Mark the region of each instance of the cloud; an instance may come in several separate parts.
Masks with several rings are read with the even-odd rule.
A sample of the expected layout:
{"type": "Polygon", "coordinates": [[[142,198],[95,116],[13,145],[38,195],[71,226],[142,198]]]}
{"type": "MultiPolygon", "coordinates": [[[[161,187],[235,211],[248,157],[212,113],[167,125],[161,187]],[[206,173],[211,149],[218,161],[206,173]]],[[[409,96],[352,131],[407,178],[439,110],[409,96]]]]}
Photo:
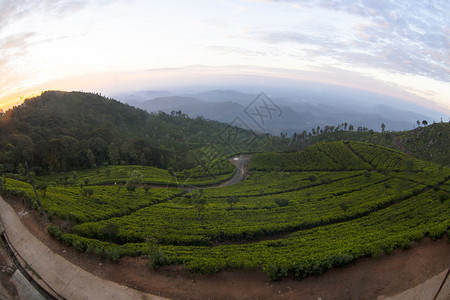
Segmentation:
{"type": "Polygon", "coordinates": [[[62,18],[69,13],[73,13],[82,9],[88,5],[88,1],[73,1],[65,0],[45,1],[23,0],[17,0],[13,1],[4,1],[0,2],[0,28],[5,28],[12,21],[16,22],[24,19],[33,14],[44,13],[47,15],[58,16],[62,18]]]}
{"type": "MultiPolygon", "coordinates": [[[[270,43],[296,43],[300,48],[305,47],[310,58],[331,57],[340,62],[370,68],[379,68],[393,72],[426,76],[441,81],[450,81],[450,20],[447,15],[450,10],[450,2],[446,1],[435,2],[421,1],[384,1],[378,0],[356,1],[343,0],[339,1],[324,1],[320,0],[308,4],[318,6],[327,11],[333,11],[357,16],[364,19],[364,23],[355,24],[352,32],[343,32],[337,24],[334,29],[326,28],[318,29],[314,34],[302,30],[270,31],[254,33],[255,38],[270,43]]],[[[297,1],[268,1],[272,2],[286,2],[293,3],[297,1]]]]}
{"type": "Polygon", "coordinates": [[[62,22],[66,17],[90,8],[103,7],[123,0],[101,0],[97,1],[85,0],[56,0],[48,1],[20,0],[6,1],[0,0],[0,97],[10,94],[22,89],[27,88],[34,83],[39,82],[36,78],[36,73],[46,71],[33,69],[32,64],[26,64],[33,59],[32,51],[33,47],[39,44],[45,44],[57,40],[65,39],[69,33],[63,32],[59,34],[50,36],[39,33],[39,27],[45,27],[46,22],[62,22]]]}

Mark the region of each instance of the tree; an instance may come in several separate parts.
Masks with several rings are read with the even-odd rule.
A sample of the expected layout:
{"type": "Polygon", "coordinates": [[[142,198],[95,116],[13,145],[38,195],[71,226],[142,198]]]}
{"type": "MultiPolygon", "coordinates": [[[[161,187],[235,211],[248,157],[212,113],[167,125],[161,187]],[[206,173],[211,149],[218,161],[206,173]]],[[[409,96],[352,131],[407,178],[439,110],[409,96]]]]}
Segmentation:
{"type": "Polygon", "coordinates": [[[424,126],[428,125],[428,122],[425,120],[423,120],[422,123],[424,126]]]}
{"type": "Polygon", "coordinates": [[[407,172],[408,173],[413,171],[415,166],[415,163],[413,159],[406,159],[405,162],[405,172],[407,172]]]}
{"type": "Polygon", "coordinates": [[[348,131],[353,131],[354,129],[354,127],[351,123],[348,128],[350,130],[348,131]]]}
{"type": "Polygon", "coordinates": [[[315,175],[311,175],[307,178],[312,182],[313,182],[317,180],[317,176],[315,175]]]}
{"type": "Polygon", "coordinates": [[[363,173],[366,178],[366,179],[370,179],[370,178],[372,174],[370,171],[366,170],[365,169],[364,173],[363,173]]]}
{"type": "Polygon", "coordinates": [[[340,203],[339,204],[340,208],[345,212],[347,212],[348,208],[349,208],[349,204],[346,202],[342,202],[340,203]]]}
{"type": "Polygon", "coordinates": [[[416,121],[416,122],[419,127],[420,125],[421,124],[419,120],[416,121]]]}
{"type": "Polygon", "coordinates": [[[240,199],[236,196],[229,196],[227,199],[227,201],[230,206],[229,210],[230,209],[231,210],[233,209],[233,205],[236,204],[239,200],[240,199]]]}
{"type": "Polygon", "coordinates": [[[76,184],[78,181],[79,176],[77,172],[76,171],[72,171],[73,183],[74,184],[76,184]]]}
{"type": "Polygon", "coordinates": [[[26,172],[27,171],[30,183],[32,186],[37,200],[38,204],[44,215],[46,220],[48,220],[47,214],[41,202],[36,189],[34,181],[34,172],[30,172],[27,161],[26,163],[25,161],[26,172]]]}
{"type": "Polygon", "coordinates": [[[198,190],[194,190],[191,194],[191,202],[194,207],[197,211],[197,219],[200,220],[200,212],[204,210],[205,209],[206,199],[202,197],[203,190],[201,189],[196,189],[198,190]]]}
{"type": "Polygon", "coordinates": [[[386,125],[383,123],[381,125],[382,132],[386,131],[385,130],[386,125]]]}
{"type": "Polygon", "coordinates": [[[46,193],[48,186],[47,184],[41,183],[39,184],[37,184],[36,187],[37,190],[43,191],[43,198],[47,197],[46,196],[46,193]]]}
{"type": "Polygon", "coordinates": [[[134,185],[138,185],[142,184],[142,181],[144,177],[144,175],[142,175],[142,173],[136,170],[134,170],[129,173],[130,178],[127,183],[133,184],[134,185]]]}
{"type": "Polygon", "coordinates": [[[289,200],[285,198],[278,198],[273,201],[280,207],[284,207],[289,205],[289,200]]]}
{"type": "Polygon", "coordinates": [[[2,191],[3,190],[5,181],[3,177],[0,177],[0,191],[2,191]]]}
{"type": "Polygon", "coordinates": [[[127,182],[126,187],[128,191],[133,192],[135,191],[137,186],[141,185],[143,180],[143,175],[140,171],[134,170],[129,173],[129,179],[127,182]]]}
{"type": "Polygon", "coordinates": [[[89,198],[93,195],[94,191],[92,189],[88,188],[84,188],[83,190],[82,188],[82,195],[87,198],[89,198]]]}
{"type": "Polygon", "coordinates": [[[118,147],[113,143],[111,143],[108,147],[108,154],[109,162],[113,165],[117,165],[120,161],[120,152],[118,147]]]}
{"type": "Polygon", "coordinates": [[[309,191],[305,193],[305,195],[307,199],[308,200],[309,200],[312,194],[313,193],[309,191]]]}
{"type": "Polygon", "coordinates": [[[126,188],[130,193],[133,193],[136,189],[137,187],[134,185],[127,183],[126,188]]]}
{"type": "Polygon", "coordinates": [[[96,167],[95,155],[93,154],[92,150],[88,149],[87,152],[87,157],[89,164],[90,167],[96,167]]]}

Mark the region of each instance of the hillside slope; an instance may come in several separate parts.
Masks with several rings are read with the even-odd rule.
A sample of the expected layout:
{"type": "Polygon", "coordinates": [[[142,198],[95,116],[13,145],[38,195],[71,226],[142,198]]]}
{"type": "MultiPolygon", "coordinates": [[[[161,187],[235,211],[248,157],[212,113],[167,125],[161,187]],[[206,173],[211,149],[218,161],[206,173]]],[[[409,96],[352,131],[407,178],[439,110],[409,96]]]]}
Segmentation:
{"type": "Polygon", "coordinates": [[[426,126],[417,128],[413,130],[394,132],[375,132],[369,131],[365,132],[345,131],[337,131],[330,133],[326,133],[314,136],[303,145],[305,146],[324,141],[356,141],[376,144],[382,146],[392,148],[409,154],[419,159],[426,160],[446,166],[450,165],[450,123],[436,123],[426,126]]]}
{"type": "MultiPolygon", "coordinates": [[[[56,184],[45,192],[40,190],[43,205],[48,214],[60,219],[73,221],[75,226],[65,232],[53,225],[53,235],[82,252],[101,253],[117,261],[123,256],[140,256],[153,253],[148,241],[150,236],[166,258],[161,264],[182,265],[193,272],[212,273],[229,269],[250,270],[263,270],[272,281],[289,275],[299,279],[309,275],[319,275],[332,267],[342,267],[361,257],[387,254],[398,248],[408,248],[413,241],[418,241],[427,236],[433,239],[441,238],[450,228],[449,214],[450,210],[449,191],[450,168],[419,160],[401,152],[372,144],[356,142],[333,142],[314,145],[300,152],[253,154],[250,175],[240,183],[228,187],[197,190],[186,193],[178,189],[120,190],[117,186],[91,185],[93,193],[90,197],[80,196],[80,186],[56,184]],[[193,200],[204,199],[202,210],[193,200]]],[[[6,195],[25,195],[25,199],[33,206],[36,201],[31,185],[12,178],[5,178],[2,191],[6,195]]],[[[100,182],[105,174],[90,172],[91,182],[100,182]]],[[[157,181],[159,174],[169,179],[167,172],[148,170],[157,181]]],[[[49,185],[55,179],[38,177],[49,185]]]]}
{"type": "Polygon", "coordinates": [[[105,163],[116,164],[139,164],[165,168],[170,167],[181,169],[198,165],[198,156],[213,159],[231,152],[254,150],[264,145],[268,137],[222,123],[198,118],[192,119],[181,113],[170,115],[164,113],[152,114],[108,98],[89,93],[49,91],[37,97],[26,100],[23,104],[8,111],[0,117],[0,172],[23,172],[23,167],[18,165],[28,162],[37,172],[46,171],[64,171],[101,165],[105,163]],[[249,140],[253,143],[244,143],[249,140]]]}

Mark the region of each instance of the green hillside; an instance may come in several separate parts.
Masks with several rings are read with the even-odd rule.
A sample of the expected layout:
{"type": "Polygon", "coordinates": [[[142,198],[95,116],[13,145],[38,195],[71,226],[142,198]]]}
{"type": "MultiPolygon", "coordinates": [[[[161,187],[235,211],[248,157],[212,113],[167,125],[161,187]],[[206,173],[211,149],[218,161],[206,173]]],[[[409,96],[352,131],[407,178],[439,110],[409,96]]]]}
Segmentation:
{"type": "Polygon", "coordinates": [[[419,159],[426,160],[446,166],[450,165],[450,131],[450,123],[436,123],[426,126],[421,126],[413,130],[397,132],[382,132],[366,131],[362,132],[342,130],[320,134],[312,137],[304,143],[305,146],[324,141],[356,141],[370,143],[395,149],[409,154],[419,159]]]}
{"type": "Polygon", "coordinates": [[[26,100],[23,104],[8,111],[4,115],[0,115],[0,173],[5,172],[23,173],[23,165],[26,161],[36,173],[64,171],[101,166],[106,163],[114,165],[122,164],[144,165],[165,168],[183,169],[196,166],[200,163],[206,163],[232,152],[280,148],[281,139],[252,132],[215,121],[211,121],[200,118],[193,119],[180,112],[175,112],[171,115],[163,113],[151,114],[123,103],[92,93],[48,91],[37,97],[26,100]],[[277,145],[268,148],[263,145],[277,145]]]}
{"type": "MultiPolygon", "coordinates": [[[[353,142],[330,142],[314,145],[300,152],[253,154],[249,176],[238,184],[221,188],[207,188],[191,191],[170,186],[170,177],[162,170],[141,168],[144,182],[167,182],[167,188],[138,186],[132,190],[122,189],[118,186],[99,185],[104,179],[104,173],[79,173],[90,178],[92,195],[84,195],[79,184],[50,184],[52,177],[38,177],[36,181],[49,184],[46,191],[38,190],[44,206],[52,218],[67,220],[75,226],[64,226],[64,231],[54,226],[49,229],[53,235],[82,252],[94,253],[116,260],[125,255],[136,256],[148,254],[153,265],[166,264],[181,264],[193,272],[211,273],[227,269],[262,270],[273,280],[290,274],[298,279],[311,274],[318,275],[330,268],[343,266],[360,257],[389,253],[396,248],[407,248],[412,241],[417,241],[424,237],[438,238],[450,230],[449,168],[416,159],[398,151],[367,143],[353,142]]],[[[31,185],[6,177],[3,190],[4,195],[24,196],[32,206],[36,202],[31,185]]],[[[110,176],[120,177],[120,170],[114,170],[110,176]]]]}
{"type": "Polygon", "coordinates": [[[395,139],[394,143],[400,151],[405,151],[412,154],[416,157],[438,163],[443,165],[450,166],[450,123],[436,123],[431,125],[417,128],[414,130],[402,132],[394,133],[395,139]]]}
{"type": "Polygon", "coordinates": [[[269,171],[328,171],[357,170],[372,169],[369,165],[356,156],[343,142],[322,142],[309,147],[300,152],[280,153],[262,153],[254,155],[250,165],[250,170],[269,171]]]}
{"type": "Polygon", "coordinates": [[[32,99],[0,116],[0,191],[4,197],[22,198],[33,208],[38,209],[38,200],[28,178],[33,177],[43,207],[54,224],[49,227],[49,233],[80,251],[117,261],[123,256],[148,256],[152,266],[168,264],[182,265],[192,272],[212,273],[228,269],[263,270],[272,281],[288,275],[299,278],[312,274],[318,275],[330,268],[343,266],[361,257],[389,253],[396,248],[404,248],[426,236],[437,239],[450,230],[449,152],[449,123],[439,123],[404,132],[351,132],[341,128],[312,136],[304,133],[294,138],[257,133],[218,122],[197,118],[193,119],[181,112],[151,114],[100,95],[76,92],[59,92],[51,91],[32,99]],[[224,182],[233,177],[237,170],[231,162],[241,164],[247,160],[230,160],[234,153],[252,153],[247,177],[242,182],[224,186],[224,182]],[[34,173],[26,171],[25,161],[34,173]]]}

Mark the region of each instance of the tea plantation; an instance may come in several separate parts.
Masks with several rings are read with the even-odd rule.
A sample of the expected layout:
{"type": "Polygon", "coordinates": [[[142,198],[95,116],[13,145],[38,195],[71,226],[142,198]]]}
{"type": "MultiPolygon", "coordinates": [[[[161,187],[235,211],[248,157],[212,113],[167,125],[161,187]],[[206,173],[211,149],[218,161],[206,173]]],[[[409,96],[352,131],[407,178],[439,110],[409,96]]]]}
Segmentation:
{"type": "MultiPolygon", "coordinates": [[[[168,264],[182,264],[193,272],[212,273],[227,269],[263,270],[272,281],[289,275],[299,278],[312,274],[318,275],[330,268],[344,266],[360,257],[381,255],[397,248],[404,248],[426,236],[436,239],[448,234],[450,229],[449,168],[422,161],[391,149],[359,142],[324,142],[309,147],[300,152],[253,154],[246,179],[238,184],[221,187],[207,187],[232,177],[235,167],[223,158],[204,166],[177,173],[151,167],[131,166],[110,166],[78,172],[36,178],[39,196],[46,211],[54,219],[64,219],[69,226],[61,228],[51,225],[48,231],[57,238],[81,251],[106,256],[116,261],[123,256],[139,256],[148,254],[153,266],[168,264]],[[138,171],[143,177],[131,189],[128,183],[131,171],[138,171]]],[[[37,208],[33,189],[29,183],[13,178],[5,178],[2,194],[24,198],[37,208]]]]}

